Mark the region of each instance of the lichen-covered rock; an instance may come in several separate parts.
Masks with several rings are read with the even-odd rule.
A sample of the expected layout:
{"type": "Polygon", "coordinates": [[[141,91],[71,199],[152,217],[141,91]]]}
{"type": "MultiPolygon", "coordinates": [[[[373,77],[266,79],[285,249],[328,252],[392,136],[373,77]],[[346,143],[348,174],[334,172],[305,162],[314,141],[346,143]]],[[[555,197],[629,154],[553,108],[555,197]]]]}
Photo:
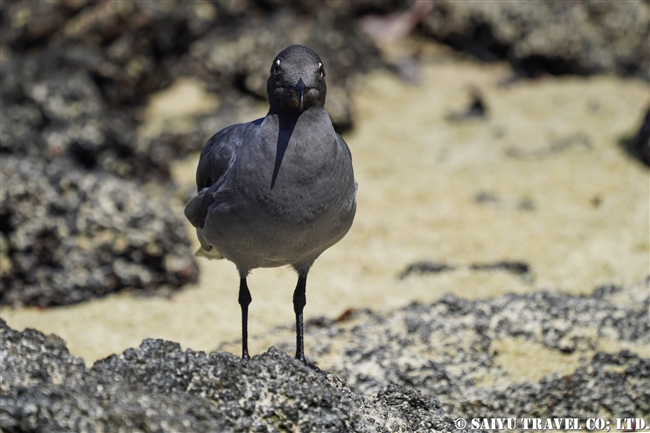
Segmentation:
{"type": "MultiPolygon", "coordinates": [[[[355,391],[368,397],[377,393],[390,382],[440,400],[446,411],[465,417],[490,417],[497,413],[504,417],[577,417],[584,420],[604,411],[631,417],[650,413],[650,390],[644,384],[650,380],[650,321],[648,315],[650,304],[650,279],[627,287],[601,286],[590,296],[579,297],[558,293],[541,292],[522,295],[512,294],[489,300],[467,301],[448,295],[429,305],[416,304],[384,314],[360,310],[340,322],[323,319],[306,323],[307,352],[323,368],[333,372],[355,391]],[[562,375],[548,373],[535,381],[515,377],[499,361],[499,341],[508,341],[556,360],[584,357],[584,361],[562,375]],[[598,351],[626,345],[639,348],[636,353],[618,349],[609,354],[598,351]]],[[[279,328],[272,337],[281,350],[290,350],[293,346],[292,331],[279,328]]]]}
{"type": "Polygon", "coordinates": [[[163,285],[175,288],[197,280],[198,272],[180,213],[175,211],[162,199],[146,195],[140,184],[105,173],[91,173],[64,159],[52,165],[38,159],[23,159],[5,156],[0,162],[3,179],[1,216],[3,224],[3,266],[0,302],[4,304],[22,304],[46,306],[75,303],[125,288],[153,290],[163,285]]]}
{"type": "Polygon", "coordinates": [[[393,385],[382,389],[373,402],[353,393],[332,374],[314,370],[272,348],[266,353],[245,361],[231,354],[182,351],[178,344],[159,340],[145,340],[140,347],[99,361],[87,370],[82,361],[69,355],[61,339],[31,330],[16,333],[0,319],[1,348],[3,359],[0,383],[0,427],[5,431],[37,432],[98,431],[186,432],[243,431],[273,432],[288,431],[337,432],[404,432],[457,431],[450,416],[443,412],[436,400],[393,385]]]}
{"type": "Polygon", "coordinates": [[[356,31],[353,21],[334,10],[324,6],[314,6],[303,16],[289,8],[280,8],[266,15],[248,15],[244,26],[241,20],[216,28],[205,36],[195,41],[190,48],[191,64],[201,68],[201,73],[210,87],[221,87],[220,94],[228,94],[233,88],[266,100],[266,81],[268,77],[270,61],[274,54],[294,43],[306,45],[314,49],[323,60],[326,69],[328,89],[327,109],[338,132],[351,128],[353,122],[349,96],[351,89],[350,78],[356,74],[363,73],[382,65],[378,51],[366,37],[356,31]]]}
{"type": "Polygon", "coordinates": [[[123,178],[164,181],[169,181],[169,165],[176,153],[172,145],[157,138],[141,138],[136,132],[135,108],[123,107],[118,110],[109,107],[92,72],[93,65],[103,61],[95,50],[85,47],[72,47],[68,49],[54,49],[41,53],[27,55],[9,54],[0,66],[0,77],[10,82],[12,87],[2,89],[3,104],[1,108],[4,121],[0,127],[0,153],[45,160],[53,164],[59,164],[67,157],[84,169],[107,171],[123,178]]]}
{"type": "Polygon", "coordinates": [[[543,293],[504,296],[496,299],[470,302],[448,296],[428,306],[416,304],[381,315],[360,311],[348,322],[314,321],[308,326],[309,340],[316,342],[312,354],[334,372],[330,373],[306,366],[274,348],[247,361],[229,353],[182,351],[177,343],[146,339],[141,346],[96,362],[90,369],[68,352],[63,341],[55,336],[45,336],[36,330],[14,331],[0,319],[0,352],[3,360],[0,378],[0,427],[5,431],[40,432],[88,431],[199,432],[226,431],[411,432],[456,431],[455,418],[513,417],[518,418],[576,418],[581,422],[607,412],[617,417],[645,417],[650,411],[650,359],[644,354],[625,350],[606,353],[595,351],[599,339],[607,338],[648,348],[649,281],[629,287],[602,286],[588,297],[543,293]],[[567,375],[549,374],[538,380],[516,380],[498,363],[492,342],[505,338],[515,338],[560,352],[592,353],[567,375]]]}
{"type": "Polygon", "coordinates": [[[86,372],[85,363],[81,359],[71,356],[66,348],[65,341],[55,335],[46,336],[36,330],[28,329],[20,333],[10,329],[0,318],[0,338],[2,342],[2,380],[0,384],[0,393],[5,395],[13,389],[27,389],[35,386],[49,384],[72,386],[78,386],[82,381],[83,376],[86,372]]]}
{"type": "Polygon", "coordinates": [[[481,388],[475,389],[471,398],[458,402],[454,409],[459,413],[467,413],[474,417],[490,417],[497,412],[505,417],[530,417],[577,418],[585,421],[597,414],[607,411],[620,418],[645,417],[650,409],[650,393],[647,388],[650,377],[650,359],[641,357],[627,351],[622,351],[616,354],[597,353],[588,365],[580,367],[572,374],[561,377],[548,377],[535,384],[519,384],[497,389],[481,388]]]}
{"type": "MultiPolygon", "coordinates": [[[[217,114],[208,115],[207,129],[235,122],[259,100],[266,97],[266,79],[270,62],[280,50],[293,43],[302,43],[315,49],[325,61],[332,100],[328,109],[338,130],[350,129],[353,120],[349,105],[349,79],[355,75],[381,65],[378,49],[358,31],[353,20],[354,12],[318,3],[295,6],[242,1],[234,3],[185,3],[179,2],[151,3],[136,2],[67,4],[63,2],[41,5],[37,3],[7,4],[3,6],[2,24],[7,30],[3,43],[10,47],[6,69],[11,70],[14,77],[2,77],[5,82],[20,85],[31,80],[29,72],[49,78],[62,72],[91,78],[106,107],[126,116],[123,120],[128,131],[133,129],[134,108],[145,103],[149,94],[167,87],[180,77],[192,76],[206,83],[208,91],[218,94],[225,102],[217,114]],[[26,64],[16,63],[27,51],[26,64]],[[50,41],[46,49],[41,45],[44,39],[50,41]]],[[[182,152],[198,149],[215,130],[203,131],[197,143],[173,135],[157,144],[182,152]]]]}
{"type": "Polygon", "coordinates": [[[485,60],[506,58],[522,73],[529,76],[544,72],[555,74],[592,74],[609,72],[624,75],[635,75],[649,79],[650,61],[648,17],[650,13],[650,5],[642,0],[623,2],[600,2],[595,0],[579,2],[556,2],[551,0],[539,2],[442,2],[427,16],[422,25],[423,32],[464,51],[470,52],[485,60]]]}

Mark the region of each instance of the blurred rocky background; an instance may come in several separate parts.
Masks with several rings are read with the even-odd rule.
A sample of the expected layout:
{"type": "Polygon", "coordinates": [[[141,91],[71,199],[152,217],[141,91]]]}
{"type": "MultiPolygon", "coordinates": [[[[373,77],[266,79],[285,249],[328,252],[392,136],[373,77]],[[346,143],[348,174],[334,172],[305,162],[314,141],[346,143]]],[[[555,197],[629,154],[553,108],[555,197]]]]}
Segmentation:
{"type": "MultiPolygon", "coordinates": [[[[3,185],[0,218],[2,265],[2,303],[46,306],[73,303],[125,288],[153,290],[163,286],[174,289],[197,280],[197,271],[179,215],[165,205],[164,195],[175,188],[169,172],[170,161],[197,150],[218,129],[246,117],[265,96],[265,82],[269,59],[282,48],[295,42],[312,46],[328,64],[329,110],[338,131],[346,131],[355,125],[349,102],[351,76],[390,64],[377,48],[386,40],[414,34],[433,39],[484,61],[507,60],[512,66],[514,76],[533,77],[543,74],[591,74],[608,73],[649,78],[647,2],[511,2],[501,3],[433,2],[423,9],[406,1],[310,2],[241,1],[231,2],[128,2],[64,0],[44,3],[4,1],[0,4],[2,104],[1,144],[3,185]],[[171,88],[186,94],[188,110],[181,106],[145,122],[142,109],[155,92],[171,88]]],[[[633,155],[647,155],[647,136],[628,145],[633,155]]]]}
{"type": "Polygon", "coordinates": [[[127,430],[158,431],[279,431],[293,428],[322,431],[454,431],[453,416],[586,417],[606,413],[633,418],[648,413],[649,324],[648,169],[650,162],[650,109],[647,92],[650,75],[650,1],[600,2],[315,1],[149,2],[63,0],[48,2],[0,1],[0,195],[0,303],[6,324],[1,321],[0,429],[11,431],[127,430]],[[195,241],[181,210],[192,191],[197,152],[220,127],[265,115],[265,80],[274,54],[293,43],[307,44],[321,55],[328,71],[328,113],[351,147],[360,186],[358,220],[345,240],[318,260],[308,291],[307,358],[337,376],[311,371],[269,346],[292,352],[293,330],[269,327],[292,323],[290,270],[274,269],[252,274],[251,349],[260,356],[246,364],[227,354],[184,351],[170,341],[141,339],[160,336],[196,350],[238,352],[237,272],[225,261],[205,265],[194,258],[195,241]],[[166,295],[134,298],[129,293],[166,295]]]}
{"type": "Polygon", "coordinates": [[[152,290],[162,287],[177,288],[196,281],[198,272],[181,219],[182,213],[172,212],[165,196],[175,188],[169,172],[170,161],[200,149],[210,135],[247,114],[255,102],[264,99],[269,57],[297,39],[315,48],[327,62],[330,93],[337,104],[329,110],[339,131],[352,127],[345,80],[351,75],[380,65],[376,49],[367,39],[356,37],[354,22],[324,3],[306,10],[263,2],[58,2],[2,2],[0,13],[2,29],[2,169],[3,181],[0,226],[2,234],[2,303],[48,306],[73,303],[126,288],[152,290]],[[151,94],[173,85],[191,100],[183,99],[190,112],[179,109],[143,126],[142,109],[151,94]]]}

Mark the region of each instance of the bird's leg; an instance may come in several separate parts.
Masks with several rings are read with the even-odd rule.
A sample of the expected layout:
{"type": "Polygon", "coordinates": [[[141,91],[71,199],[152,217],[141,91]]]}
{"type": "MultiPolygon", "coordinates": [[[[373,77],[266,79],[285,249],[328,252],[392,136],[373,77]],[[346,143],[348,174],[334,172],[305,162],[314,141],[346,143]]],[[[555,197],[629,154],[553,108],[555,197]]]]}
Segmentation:
{"type": "Polygon", "coordinates": [[[247,329],[248,307],[252,300],[250,292],[247,286],[246,277],[240,279],[240,283],[238,301],[241,307],[242,315],[242,359],[249,359],[248,347],[247,340],[248,334],[247,329]]]}
{"type": "Polygon", "coordinates": [[[304,275],[300,273],[297,285],[293,295],[293,301],[294,311],[296,315],[296,353],[295,358],[306,364],[304,353],[303,324],[303,310],[306,303],[306,273],[304,275]]]}

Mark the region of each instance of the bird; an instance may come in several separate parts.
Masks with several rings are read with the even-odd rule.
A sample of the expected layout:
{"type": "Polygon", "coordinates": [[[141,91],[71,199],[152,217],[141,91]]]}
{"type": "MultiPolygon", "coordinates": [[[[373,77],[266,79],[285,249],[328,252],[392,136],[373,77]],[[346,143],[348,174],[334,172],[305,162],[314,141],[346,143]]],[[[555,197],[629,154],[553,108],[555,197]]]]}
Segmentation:
{"type": "Polygon", "coordinates": [[[316,259],[326,250],[341,240],[351,228],[356,212],[356,195],[358,186],[355,180],[350,149],[344,140],[335,130],[325,107],[327,89],[323,62],[315,51],[302,45],[291,45],[278,53],[272,62],[267,83],[269,110],[265,117],[224,128],[209,138],[201,153],[196,173],[197,195],[190,199],[185,209],[185,216],[195,228],[200,245],[197,255],[213,259],[225,258],[235,264],[240,278],[238,297],[242,320],[242,359],[249,359],[248,342],[248,309],[252,299],[246,278],[253,269],[286,266],[292,267],[299,277],[292,297],[296,323],[296,359],[307,365],[304,350],[303,310],[306,304],[306,286],[307,276],[316,259]]]}

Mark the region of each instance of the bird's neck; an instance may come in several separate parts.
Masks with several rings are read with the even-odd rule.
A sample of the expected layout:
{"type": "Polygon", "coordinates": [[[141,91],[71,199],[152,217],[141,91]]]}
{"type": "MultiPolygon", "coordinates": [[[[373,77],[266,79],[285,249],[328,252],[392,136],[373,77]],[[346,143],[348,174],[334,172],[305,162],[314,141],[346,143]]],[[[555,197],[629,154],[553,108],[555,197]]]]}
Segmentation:
{"type": "Polygon", "coordinates": [[[302,110],[297,109],[293,110],[289,110],[285,109],[280,110],[270,106],[270,109],[268,115],[276,116],[282,123],[296,123],[301,116],[308,116],[319,115],[325,111],[323,106],[313,106],[302,110]]]}

